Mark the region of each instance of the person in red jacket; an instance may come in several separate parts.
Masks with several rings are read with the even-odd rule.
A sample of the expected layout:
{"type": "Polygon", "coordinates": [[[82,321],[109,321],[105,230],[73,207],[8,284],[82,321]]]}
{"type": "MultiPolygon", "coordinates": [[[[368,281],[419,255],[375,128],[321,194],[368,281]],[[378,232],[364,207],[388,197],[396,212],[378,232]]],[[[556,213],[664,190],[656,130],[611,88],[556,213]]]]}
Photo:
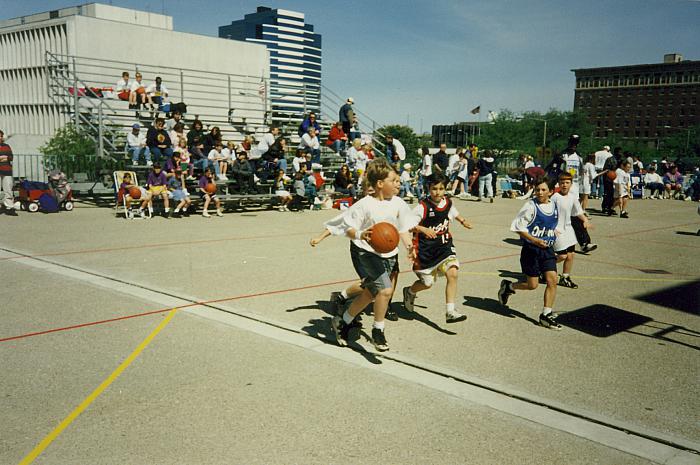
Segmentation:
{"type": "Polygon", "coordinates": [[[345,149],[345,146],[348,140],[348,138],[342,128],[342,124],[339,120],[331,129],[329,133],[326,145],[330,147],[337,153],[345,149]]]}

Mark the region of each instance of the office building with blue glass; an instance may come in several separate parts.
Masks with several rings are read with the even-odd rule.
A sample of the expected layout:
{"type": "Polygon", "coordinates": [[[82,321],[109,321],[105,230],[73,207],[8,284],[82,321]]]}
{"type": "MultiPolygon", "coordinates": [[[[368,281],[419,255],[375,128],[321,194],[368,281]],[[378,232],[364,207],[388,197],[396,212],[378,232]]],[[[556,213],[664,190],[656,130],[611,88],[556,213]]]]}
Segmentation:
{"type": "Polygon", "coordinates": [[[310,111],[320,113],[322,56],[321,35],[314,32],[314,25],[307,24],[303,13],[280,9],[273,9],[266,7],[258,7],[256,13],[246,14],[242,20],[234,21],[229,25],[219,27],[219,37],[265,44],[270,54],[270,80],[268,88],[273,121],[290,121],[300,119],[302,115],[310,111]]]}

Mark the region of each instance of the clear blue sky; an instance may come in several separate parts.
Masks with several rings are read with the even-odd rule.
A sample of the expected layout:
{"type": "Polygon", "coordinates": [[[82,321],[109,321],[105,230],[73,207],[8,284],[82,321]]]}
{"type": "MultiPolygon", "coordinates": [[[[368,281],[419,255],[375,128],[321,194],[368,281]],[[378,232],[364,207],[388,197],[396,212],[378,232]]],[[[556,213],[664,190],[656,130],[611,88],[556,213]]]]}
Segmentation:
{"type": "MultiPolygon", "coordinates": [[[[216,36],[219,26],[241,18],[259,5],[300,11],[323,37],[323,83],[340,95],[354,97],[357,107],[381,123],[409,123],[417,130],[429,131],[432,124],[446,124],[478,118],[469,115],[468,111],[480,104],[484,120],[487,111],[508,108],[515,111],[559,109],[572,110],[575,68],[661,62],[664,53],[679,52],[687,59],[700,60],[700,1],[696,0],[508,0],[457,1],[397,0],[379,1],[295,0],[283,1],[215,0],[204,2],[177,0],[112,0],[113,5],[173,15],[175,30],[216,36]]],[[[4,19],[84,3],[70,0],[5,0],[0,13],[4,19]]]]}

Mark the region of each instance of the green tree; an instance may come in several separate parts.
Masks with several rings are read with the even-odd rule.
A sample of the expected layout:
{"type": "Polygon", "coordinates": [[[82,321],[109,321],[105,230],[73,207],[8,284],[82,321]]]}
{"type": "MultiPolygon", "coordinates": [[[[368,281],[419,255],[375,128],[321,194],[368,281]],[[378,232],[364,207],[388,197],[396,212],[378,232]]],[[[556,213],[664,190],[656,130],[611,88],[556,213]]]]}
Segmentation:
{"type": "Polygon", "coordinates": [[[98,164],[96,149],[96,144],[93,138],[77,130],[73,124],[69,124],[57,130],[53,137],[38,149],[44,156],[45,166],[50,169],[59,169],[63,171],[70,177],[76,172],[96,173],[98,164]]]}

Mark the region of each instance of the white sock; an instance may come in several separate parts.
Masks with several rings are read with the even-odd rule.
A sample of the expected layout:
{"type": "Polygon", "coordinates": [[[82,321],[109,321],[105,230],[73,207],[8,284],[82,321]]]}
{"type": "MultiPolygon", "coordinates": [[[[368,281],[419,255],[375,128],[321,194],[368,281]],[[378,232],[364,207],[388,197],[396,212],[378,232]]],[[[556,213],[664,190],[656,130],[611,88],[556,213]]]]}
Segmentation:
{"type": "Polygon", "coordinates": [[[380,329],[378,330],[384,331],[385,323],[384,321],[379,322],[375,321],[373,323],[373,328],[380,329]]]}
{"type": "Polygon", "coordinates": [[[570,276],[569,273],[562,273],[562,275],[564,278],[568,278],[570,276]]]}
{"type": "Polygon", "coordinates": [[[543,307],[542,315],[548,315],[552,313],[552,308],[548,307],[543,307]]]}
{"type": "Polygon", "coordinates": [[[446,313],[453,313],[455,310],[455,304],[453,303],[447,303],[446,306],[446,313]]]}
{"type": "Polygon", "coordinates": [[[153,212],[153,208],[151,207],[148,208],[149,213],[152,213],[153,212]]]}
{"type": "Polygon", "coordinates": [[[346,310],[342,316],[343,320],[346,324],[350,324],[353,320],[354,319],[352,315],[351,316],[347,310],[346,310]]]}
{"type": "Polygon", "coordinates": [[[345,289],[341,291],[340,295],[345,299],[349,298],[348,297],[347,291],[345,289]]]}
{"type": "Polygon", "coordinates": [[[176,207],[174,210],[175,213],[178,213],[180,211],[179,208],[180,207],[176,207]]]}
{"type": "Polygon", "coordinates": [[[167,213],[171,210],[169,208],[165,208],[165,213],[167,213]]]}

